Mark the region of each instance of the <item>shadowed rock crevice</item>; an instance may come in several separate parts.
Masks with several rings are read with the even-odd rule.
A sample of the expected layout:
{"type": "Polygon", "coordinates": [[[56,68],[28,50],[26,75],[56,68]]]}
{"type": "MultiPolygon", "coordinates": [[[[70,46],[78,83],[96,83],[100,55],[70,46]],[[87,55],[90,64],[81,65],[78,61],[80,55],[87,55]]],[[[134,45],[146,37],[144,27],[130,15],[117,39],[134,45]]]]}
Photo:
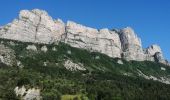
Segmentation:
{"type": "Polygon", "coordinates": [[[35,38],[35,42],[37,39],[37,35],[38,31],[41,21],[41,17],[40,15],[39,21],[36,27],[36,31],[35,38]]]}

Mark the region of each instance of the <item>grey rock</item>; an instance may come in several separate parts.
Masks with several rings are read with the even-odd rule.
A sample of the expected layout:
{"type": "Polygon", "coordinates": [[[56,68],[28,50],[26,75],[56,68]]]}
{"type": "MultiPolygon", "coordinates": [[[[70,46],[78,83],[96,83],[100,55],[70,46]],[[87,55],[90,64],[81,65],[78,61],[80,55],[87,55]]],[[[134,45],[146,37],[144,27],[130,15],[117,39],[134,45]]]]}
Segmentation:
{"type": "Polygon", "coordinates": [[[46,52],[48,51],[48,48],[46,46],[42,46],[44,47],[41,47],[41,51],[46,52]]]}
{"type": "Polygon", "coordinates": [[[164,57],[163,56],[162,50],[161,50],[160,46],[159,46],[155,44],[153,45],[151,45],[151,46],[147,48],[145,53],[147,53],[145,54],[151,57],[148,57],[153,59],[150,59],[150,60],[146,58],[147,60],[151,61],[155,61],[160,63],[167,64],[167,63],[164,57]]]}
{"type": "Polygon", "coordinates": [[[0,45],[0,62],[5,64],[9,66],[17,65],[16,64],[16,58],[14,50],[12,50],[12,49],[1,44],[0,45]]]}
{"type": "Polygon", "coordinates": [[[99,47],[101,47],[97,49],[100,49],[101,53],[103,53],[111,57],[114,57],[121,58],[121,52],[122,52],[121,48],[121,44],[119,36],[119,34],[113,31],[109,31],[108,29],[101,29],[99,32],[98,39],[99,43],[99,47]]]}
{"type": "Polygon", "coordinates": [[[162,54],[163,53],[158,52],[156,54],[155,52],[154,58],[155,56],[155,61],[161,63],[166,63],[166,62],[162,54]]]}
{"type": "Polygon", "coordinates": [[[144,55],[143,49],[142,48],[141,39],[137,37],[137,36],[132,28],[128,27],[126,28],[125,28],[121,30],[120,31],[120,37],[122,49],[123,53],[122,52],[122,57],[127,60],[134,60],[141,61],[145,60],[144,55]]]}
{"type": "Polygon", "coordinates": [[[24,66],[21,61],[17,61],[17,67],[21,68],[25,67],[24,66]]]}
{"type": "Polygon", "coordinates": [[[118,60],[117,63],[122,65],[123,64],[124,64],[122,60],[118,60]]]}
{"type": "Polygon", "coordinates": [[[161,68],[162,71],[166,71],[166,68],[162,67],[161,68]]]}
{"type": "Polygon", "coordinates": [[[28,50],[37,51],[37,47],[34,45],[29,45],[25,48],[28,50]]]}
{"type": "Polygon", "coordinates": [[[40,89],[34,88],[26,89],[25,86],[21,86],[23,87],[16,87],[14,90],[16,94],[16,95],[21,97],[21,100],[40,100],[41,98],[40,93],[40,89]]]}
{"type": "Polygon", "coordinates": [[[0,33],[0,38],[10,39],[15,40],[24,41],[22,42],[46,43],[46,44],[49,43],[59,41],[61,37],[61,33],[62,35],[65,31],[65,27],[64,23],[60,20],[58,20],[54,21],[46,12],[42,10],[35,9],[31,11],[26,10],[22,10],[19,15],[19,19],[15,19],[13,22],[6,25],[1,28],[0,33]]]}
{"type": "Polygon", "coordinates": [[[154,54],[158,52],[161,53],[162,53],[162,51],[160,47],[161,46],[159,46],[155,44],[153,45],[151,45],[151,46],[147,48],[146,53],[152,56],[156,55],[154,54]]]}
{"type": "Polygon", "coordinates": [[[71,61],[71,60],[67,60],[64,62],[64,66],[67,70],[74,71],[82,71],[86,70],[83,65],[83,64],[78,63],[78,64],[71,61]]]}
{"type": "Polygon", "coordinates": [[[94,58],[95,60],[99,60],[100,58],[100,56],[95,56],[94,58]]]}
{"type": "Polygon", "coordinates": [[[52,51],[57,51],[56,47],[54,47],[53,46],[52,51]]]}
{"type": "Polygon", "coordinates": [[[67,24],[66,28],[66,32],[67,32],[63,38],[63,41],[68,44],[69,44],[74,47],[86,49],[92,52],[100,52],[105,54],[111,57],[116,57],[120,58],[121,56],[121,45],[119,37],[119,35],[113,31],[109,31],[108,29],[103,29],[99,30],[83,26],[83,25],[78,24],[74,22],[68,21],[67,24]]]}
{"type": "MultiPolygon", "coordinates": [[[[117,30],[119,29],[113,29],[112,31],[106,28],[98,30],[98,29],[87,27],[77,23],[70,21],[69,20],[65,26],[64,22],[60,19],[54,20],[49,16],[47,12],[37,9],[35,9],[30,11],[28,10],[22,10],[19,15],[19,18],[14,20],[13,22],[6,25],[0,27],[0,38],[7,39],[16,40],[24,42],[40,43],[49,44],[53,43],[58,44],[59,42],[63,42],[73,47],[85,49],[91,52],[99,52],[107,55],[114,58],[122,58],[126,60],[149,61],[155,61],[169,65],[169,63],[164,59],[163,54],[159,46],[157,45],[153,45],[144,50],[142,47],[141,39],[137,36],[133,29],[129,27],[123,29],[117,30]]],[[[29,46],[31,47],[27,47],[27,49],[37,50],[33,47],[29,46]]],[[[53,48],[53,51],[55,51],[55,48],[53,48]]],[[[44,49],[46,52],[45,48],[44,49]]]]}
{"type": "Polygon", "coordinates": [[[67,54],[71,55],[72,53],[70,49],[69,51],[68,49],[67,54]]]}

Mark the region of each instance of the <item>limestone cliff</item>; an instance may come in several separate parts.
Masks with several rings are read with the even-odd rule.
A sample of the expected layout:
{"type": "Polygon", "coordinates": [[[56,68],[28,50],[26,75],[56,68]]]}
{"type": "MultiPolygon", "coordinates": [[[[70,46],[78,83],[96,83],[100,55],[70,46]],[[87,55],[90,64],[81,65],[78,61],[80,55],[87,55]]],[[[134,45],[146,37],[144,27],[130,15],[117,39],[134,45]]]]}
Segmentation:
{"type": "Polygon", "coordinates": [[[66,33],[64,35],[63,39],[65,43],[69,44],[74,47],[83,48],[91,51],[100,52],[105,54],[111,57],[116,57],[121,58],[121,45],[120,41],[119,36],[116,32],[108,30],[109,29],[103,29],[99,30],[83,26],[84,25],[77,24],[73,22],[69,21],[68,20],[66,27],[66,33]]]}
{"type": "Polygon", "coordinates": [[[141,40],[136,34],[132,28],[128,27],[123,29],[117,30],[112,30],[112,31],[106,28],[98,30],[97,29],[84,26],[71,21],[69,21],[65,24],[62,20],[58,19],[59,20],[55,20],[50,17],[47,12],[37,9],[35,9],[30,11],[28,10],[22,10],[19,15],[19,18],[14,20],[13,22],[1,27],[0,30],[0,38],[16,40],[24,42],[43,43],[47,44],[54,43],[63,42],[68,44],[74,47],[86,49],[92,52],[99,52],[107,55],[114,58],[123,58],[127,60],[133,60],[142,61],[146,60],[151,61],[156,61],[162,63],[167,63],[163,56],[163,54],[159,46],[157,45],[153,45],[147,48],[148,49],[143,49],[142,46],[141,40]]]}
{"type": "Polygon", "coordinates": [[[0,29],[0,37],[3,38],[8,39],[17,40],[25,42],[30,42],[47,43],[52,43],[52,42],[60,40],[60,38],[61,34],[65,33],[65,30],[64,23],[59,20],[55,21],[47,14],[47,12],[41,10],[35,9],[31,11],[26,10],[22,10],[19,15],[19,18],[14,20],[13,22],[6,25],[0,29]]]}
{"type": "Polygon", "coordinates": [[[141,61],[145,60],[144,55],[143,49],[142,48],[141,39],[137,37],[137,36],[132,28],[128,27],[127,28],[121,29],[120,32],[120,38],[122,46],[122,48],[123,54],[122,52],[122,57],[128,60],[136,60],[141,61]]]}

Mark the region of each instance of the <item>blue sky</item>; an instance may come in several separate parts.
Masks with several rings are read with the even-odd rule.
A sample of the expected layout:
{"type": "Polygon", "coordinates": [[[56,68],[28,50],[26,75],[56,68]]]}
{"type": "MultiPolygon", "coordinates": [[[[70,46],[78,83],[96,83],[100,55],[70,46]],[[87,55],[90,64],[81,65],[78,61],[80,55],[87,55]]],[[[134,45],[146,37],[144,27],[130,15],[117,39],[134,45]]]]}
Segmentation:
{"type": "Polygon", "coordinates": [[[108,29],[117,28],[123,28],[128,26],[132,27],[141,39],[142,39],[143,47],[146,47],[152,44],[156,44],[160,45],[164,53],[164,55],[169,61],[170,59],[170,0],[1,0],[0,5],[0,26],[4,25],[10,22],[15,18],[18,17],[18,14],[20,10],[25,9],[32,9],[37,8],[45,10],[54,18],[60,18],[64,21],[71,20],[82,24],[88,26],[100,29],[101,28],[110,28],[108,29]]]}

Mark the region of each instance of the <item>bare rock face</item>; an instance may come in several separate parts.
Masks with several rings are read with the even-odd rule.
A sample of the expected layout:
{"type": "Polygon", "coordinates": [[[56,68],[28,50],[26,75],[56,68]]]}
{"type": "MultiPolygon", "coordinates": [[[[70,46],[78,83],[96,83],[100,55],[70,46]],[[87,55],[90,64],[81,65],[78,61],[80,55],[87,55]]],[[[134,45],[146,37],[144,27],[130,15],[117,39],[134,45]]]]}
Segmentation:
{"type": "Polygon", "coordinates": [[[166,63],[166,62],[162,54],[163,53],[158,52],[156,54],[155,52],[154,58],[155,56],[155,61],[159,62],[160,63],[166,63]]]}
{"type": "Polygon", "coordinates": [[[120,58],[121,56],[121,45],[119,37],[119,35],[113,31],[111,31],[107,29],[103,29],[99,30],[87,27],[84,26],[70,21],[67,22],[66,30],[66,34],[64,35],[64,39],[63,39],[65,43],[69,44],[74,47],[81,48],[83,48],[89,50],[93,52],[100,52],[105,54],[111,57],[116,57],[120,58]]]}
{"type": "Polygon", "coordinates": [[[31,11],[26,10],[22,10],[19,15],[19,19],[15,19],[12,23],[7,24],[7,25],[2,27],[0,30],[0,38],[10,39],[15,40],[17,40],[25,42],[32,42],[45,43],[49,43],[60,40],[61,36],[65,31],[64,23],[60,20],[55,21],[44,11],[36,9],[35,9],[31,11]]]}
{"type": "Polygon", "coordinates": [[[85,71],[86,70],[83,65],[79,63],[77,64],[71,61],[72,60],[68,60],[64,62],[64,66],[67,70],[74,71],[85,71]]]}
{"type": "Polygon", "coordinates": [[[98,30],[92,28],[86,27],[84,26],[71,21],[68,21],[66,27],[66,34],[63,35],[65,35],[64,38],[65,43],[67,43],[74,47],[82,48],[91,49],[90,46],[91,45],[95,45],[95,41],[95,40],[97,36],[96,36],[98,32],[98,30]],[[94,43],[94,44],[90,44],[90,43],[94,43]]]}
{"type": "MultiPolygon", "coordinates": [[[[141,39],[137,36],[133,29],[129,27],[119,30],[114,30],[112,31],[106,28],[98,30],[96,29],[84,26],[71,21],[68,21],[66,25],[64,24],[62,20],[58,19],[59,20],[53,20],[45,11],[37,9],[35,9],[31,11],[27,10],[22,10],[19,15],[19,18],[14,20],[13,22],[1,27],[0,28],[0,38],[15,40],[21,41],[24,42],[41,43],[48,44],[54,43],[63,42],[70,45],[70,46],[84,49],[88,50],[92,52],[99,52],[107,55],[114,58],[123,58],[127,60],[131,60],[144,61],[144,60],[151,61],[155,61],[169,64],[164,59],[162,52],[159,46],[157,45],[153,45],[148,48],[145,51],[142,47],[141,39]]],[[[33,49],[36,47],[30,46],[26,48],[29,49],[33,49]]],[[[41,48],[43,49],[45,53],[46,52],[46,48],[41,48]]],[[[55,52],[55,47],[54,50],[55,52]]]]}
{"type": "Polygon", "coordinates": [[[15,52],[11,49],[1,44],[0,45],[0,62],[6,64],[6,65],[11,66],[16,65],[16,61],[15,52]]]}
{"type": "Polygon", "coordinates": [[[151,46],[147,48],[146,53],[152,56],[156,55],[154,54],[158,52],[161,53],[162,53],[162,51],[160,47],[161,46],[159,46],[155,44],[153,45],[151,45],[151,46]]]}
{"type": "Polygon", "coordinates": [[[41,100],[40,91],[40,89],[32,88],[27,90],[25,87],[26,86],[21,86],[23,87],[16,87],[14,90],[17,96],[20,96],[22,100],[41,100]]]}
{"type": "Polygon", "coordinates": [[[121,44],[119,36],[119,34],[114,31],[111,31],[107,29],[101,29],[99,32],[98,38],[99,46],[101,48],[99,48],[102,54],[103,53],[109,55],[110,57],[114,57],[121,58],[121,52],[122,52],[121,48],[121,44]]]}
{"type": "Polygon", "coordinates": [[[122,57],[126,59],[127,60],[133,60],[142,61],[146,58],[144,58],[144,53],[142,47],[141,41],[140,38],[138,38],[133,29],[129,27],[125,28],[121,30],[120,31],[120,37],[122,48],[123,54],[122,52],[122,57]]]}
{"type": "Polygon", "coordinates": [[[146,49],[146,55],[147,55],[151,56],[149,57],[155,60],[154,61],[161,63],[164,63],[165,65],[166,62],[163,56],[162,50],[161,50],[160,46],[159,46],[155,44],[153,45],[152,45],[146,49]]]}

